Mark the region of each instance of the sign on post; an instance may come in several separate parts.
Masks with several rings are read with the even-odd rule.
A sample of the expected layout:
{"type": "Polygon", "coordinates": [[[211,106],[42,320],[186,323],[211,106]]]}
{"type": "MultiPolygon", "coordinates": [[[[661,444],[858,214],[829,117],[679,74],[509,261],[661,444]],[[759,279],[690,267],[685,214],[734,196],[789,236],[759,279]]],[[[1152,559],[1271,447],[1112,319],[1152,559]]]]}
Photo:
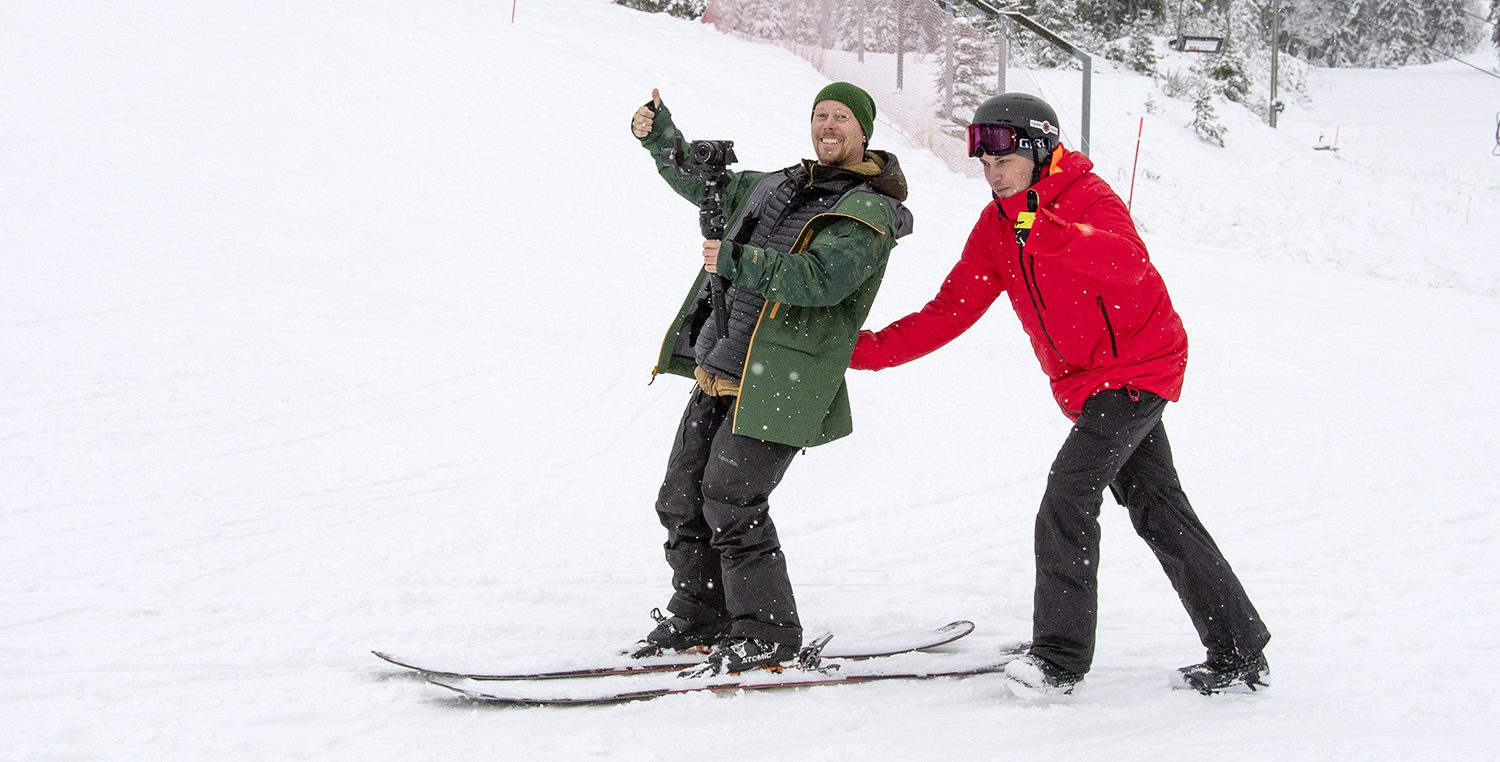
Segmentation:
{"type": "Polygon", "coordinates": [[[1183,52],[1206,53],[1218,53],[1222,49],[1223,37],[1180,35],[1175,39],[1168,42],[1169,46],[1183,52]]]}

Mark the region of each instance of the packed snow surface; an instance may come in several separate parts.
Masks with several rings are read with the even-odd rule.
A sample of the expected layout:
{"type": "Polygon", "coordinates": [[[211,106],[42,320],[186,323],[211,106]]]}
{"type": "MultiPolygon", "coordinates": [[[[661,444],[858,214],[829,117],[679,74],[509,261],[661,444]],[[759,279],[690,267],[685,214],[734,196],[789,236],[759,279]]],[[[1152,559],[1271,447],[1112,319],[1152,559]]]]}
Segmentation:
{"type": "MultiPolygon", "coordinates": [[[[627,129],[628,116],[658,86],[689,137],[735,139],[743,168],[776,169],[811,153],[806,114],[824,78],[789,52],[599,0],[525,0],[506,2],[69,3],[23,0],[0,5],[0,358],[0,756],[9,759],[748,759],[1115,758],[1476,758],[1494,755],[1500,621],[1500,412],[1495,404],[1500,330],[1500,158],[1491,155],[1500,81],[1453,62],[1387,71],[1316,71],[1273,131],[1242,108],[1220,104],[1229,147],[1205,145],[1187,127],[1192,111],[1144,78],[1102,65],[1095,79],[1094,154],[1100,174],[1126,195],[1140,117],[1146,117],[1132,205],[1192,339],[1187,391],[1166,417],[1187,491],[1273,631],[1271,691],[1207,698],[1165,687],[1171,669],[1203,658],[1186,614],[1122,509],[1105,499],[1098,659],[1075,698],[1046,704],[1015,699],[996,676],[724,696],[694,695],[582,710],[478,707],[377,661],[368,650],[560,658],[636,638],[670,591],[652,504],[690,383],[649,374],[667,324],[699,266],[696,211],[667,190],[627,129]]],[[[800,456],[772,501],[806,625],[854,636],[974,619],[980,629],[954,647],[969,652],[1030,635],[1032,520],[1052,455],[1067,431],[1013,315],[1001,304],[964,337],[913,366],[850,377],[857,434],[800,456]]],[[[878,120],[873,145],[898,153],[910,183],[917,231],[896,249],[870,322],[875,328],[924,304],[952,263],[988,193],[878,120]]],[[[1068,94],[1067,72],[1029,79],[1068,94]]],[[[1492,50],[1466,59],[1493,70],[1492,50]]]]}

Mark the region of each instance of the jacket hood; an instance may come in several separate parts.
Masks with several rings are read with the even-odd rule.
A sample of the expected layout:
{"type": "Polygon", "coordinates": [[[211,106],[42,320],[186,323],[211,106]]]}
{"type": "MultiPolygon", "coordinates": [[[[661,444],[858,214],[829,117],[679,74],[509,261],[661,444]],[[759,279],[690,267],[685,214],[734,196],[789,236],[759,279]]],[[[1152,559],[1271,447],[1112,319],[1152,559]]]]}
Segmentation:
{"type": "Polygon", "coordinates": [[[866,163],[876,163],[879,167],[878,173],[870,179],[871,186],[879,192],[898,201],[906,201],[908,194],[908,186],[895,154],[884,151],[866,151],[866,163]]]}
{"type": "Polygon", "coordinates": [[[1048,176],[1054,173],[1086,173],[1094,170],[1094,164],[1089,157],[1079,152],[1068,149],[1060,144],[1058,148],[1056,157],[1052,162],[1052,167],[1049,172],[1048,176]]]}
{"type": "Polygon", "coordinates": [[[898,201],[905,201],[908,195],[908,189],[905,177],[894,154],[884,151],[867,150],[862,161],[848,167],[833,167],[818,164],[809,158],[802,161],[802,168],[811,182],[833,177],[840,173],[848,173],[856,175],[879,193],[898,201]]]}

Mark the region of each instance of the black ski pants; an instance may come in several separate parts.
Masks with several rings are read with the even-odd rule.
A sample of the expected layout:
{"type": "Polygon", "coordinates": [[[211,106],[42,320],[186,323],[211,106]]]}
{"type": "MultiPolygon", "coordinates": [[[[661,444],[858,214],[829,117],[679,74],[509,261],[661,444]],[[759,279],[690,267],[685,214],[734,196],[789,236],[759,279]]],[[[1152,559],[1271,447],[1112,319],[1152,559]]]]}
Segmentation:
{"type": "Polygon", "coordinates": [[[1032,652],[1073,673],[1082,674],[1090,670],[1095,648],[1100,531],[1098,516],[1106,485],[1128,512],[1135,530],[1153,551],[1187,611],[1209,655],[1246,657],[1260,652],[1271,637],[1230,566],[1193,511],[1179,481],[1162,420],[1167,400],[1144,391],[1106,390],[1090,398],[1054,461],[1035,526],[1036,578],[1032,652]]]}
{"type": "Polygon", "coordinates": [[[680,424],[655,509],[667,533],[665,557],[672,570],[674,594],[667,607],[673,613],[695,621],[730,620],[730,634],[800,646],[802,633],[786,564],[769,511],[768,497],[782,478],[799,448],[738,435],[731,431],[735,397],[713,397],[695,388],[680,424]]]}

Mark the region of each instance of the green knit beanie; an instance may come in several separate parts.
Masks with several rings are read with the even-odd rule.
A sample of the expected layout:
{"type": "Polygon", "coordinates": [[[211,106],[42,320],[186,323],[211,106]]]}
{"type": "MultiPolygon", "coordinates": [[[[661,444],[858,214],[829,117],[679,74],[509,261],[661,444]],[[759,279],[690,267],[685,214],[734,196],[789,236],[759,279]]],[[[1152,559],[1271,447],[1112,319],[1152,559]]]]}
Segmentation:
{"type": "Polygon", "coordinates": [[[874,101],[866,91],[855,85],[847,82],[835,82],[823,88],[815,97],[813,107],[825,100],[833,100],[847,106],[862,128],[867,142],[872,136],[876,107],[874,101]]]}

